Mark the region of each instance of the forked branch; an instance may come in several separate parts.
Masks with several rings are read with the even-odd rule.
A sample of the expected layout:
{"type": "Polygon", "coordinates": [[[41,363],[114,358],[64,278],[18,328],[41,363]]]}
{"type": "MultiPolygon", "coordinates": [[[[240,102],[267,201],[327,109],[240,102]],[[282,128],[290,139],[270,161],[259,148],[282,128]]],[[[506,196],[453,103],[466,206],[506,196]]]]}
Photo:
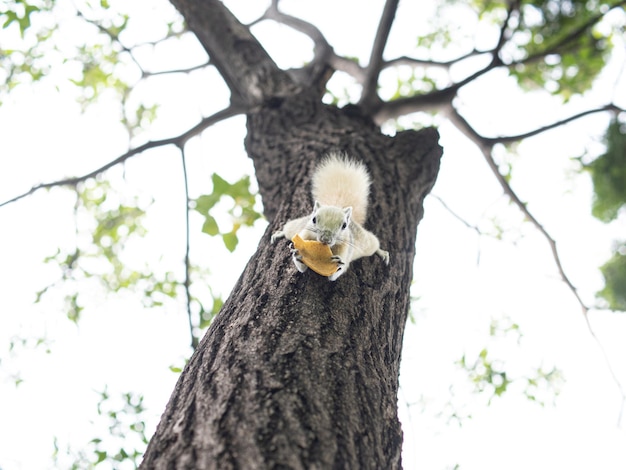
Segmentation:
{"type": "Polygon", "coordinates": [[[64,186],[75,186],[79,183],[99,175],[107,170],[125,162],[131,158],[148,150],[169,145],[174,145],[182,149],[187,141],[212,125],[216,123],[244,112],[243,108],[232,105],[212,115],[201,120],[197,125],[177,136],[169,138],[147,142],[144,144],[129,150],[115,159],[84,175],[71,177],[46,183],[42,183],[34,186],[27,191],[5,201],[0,203],[0,207],[4,206],[22,199],[40,190],[64,186]]]}

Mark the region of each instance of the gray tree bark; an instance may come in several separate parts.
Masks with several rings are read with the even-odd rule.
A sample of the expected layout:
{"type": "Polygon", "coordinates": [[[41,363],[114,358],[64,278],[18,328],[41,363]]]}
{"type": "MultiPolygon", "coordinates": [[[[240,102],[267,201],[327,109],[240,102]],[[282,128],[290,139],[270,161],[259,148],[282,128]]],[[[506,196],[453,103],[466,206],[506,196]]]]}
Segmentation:
{"type": "MultiPolygon", "coordinates": [[[[144,469],[254,469],[277,468],[304,469],[393,469],[401,467],[402,432],[397,415],[398,374],[402,339],[408,310],[417,225],[423,214],[422,201],[435,181],[441,154],[436,130],[405,131],[392,138],[384,135],[356,106],[342,109],[324,105],[316,94],[303,89],[263,97],[247,115],[246,149],[254,162],[265,211],[271,225],[227,301],[215,319],[181,375],[142,463],[144,469]],[[311,212],[310,178],[313,167],[325,153],[335,150],[345,152],[366,162],[373,179],[367,228],[377,234],[383,248],[391,252],[390,266],[386,266],[376,257],[357,260],[336,283],[309,271],[300,275],[291,262],[287,241],[271,244],[268,236],[287,220],[311,212]]],[[[200,9],[211,2],[180,1],[200,9]]],[[[289,83],[289,79],[277,75],[278,82],[289,83]]]]}

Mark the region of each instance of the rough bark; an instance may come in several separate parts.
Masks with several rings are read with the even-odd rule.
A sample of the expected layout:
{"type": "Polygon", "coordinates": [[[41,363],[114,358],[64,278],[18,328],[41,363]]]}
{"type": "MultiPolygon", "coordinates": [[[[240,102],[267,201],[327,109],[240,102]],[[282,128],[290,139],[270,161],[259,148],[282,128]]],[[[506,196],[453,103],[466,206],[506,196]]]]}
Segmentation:
{"type": "MultiPolygon", "coordinates": [[[[253,160],[270,227],[231,294],[182,373],[142,462],[143,469],[254,469],[277,468],[308,469],[392,469],[401,467],[402,432],[397,416],[397,395],[400,354],[408,307],[417,225],[423,214],[422,201],[434,183],[441,154],[436,130],[400,133],[393,138],[381,134],[378,128],[354,106],[342,110],[322,104],[314,90],[296,91],[271,64],[263,63],[260,75],[251,67],[241,69],[245,77],[237,76],[227,57],[242,53],[234,37],[245,36],[214,0],[173,0],[207,49],[220,48],[219,35],[206,31],[217,18],[231,27],[213,25],[226,35],[224,50],[217,51],[219,69],[227,78],[236,99],[243,99],[249,110],[246,149],[253,160]],[[287,220],[311,212],[310,175],[317,161],[330,150],[344,151],[366,162],[373,179],[367,228],[376,233],[392,259],[387,267],[376,256],[356,261],[338,281],[332,282],[312,272],[298,273],[291,262],[287,241],[271,244],[268,236],[287,220]],[[212,15],[201,9],[209,4],[220,11],[212,15]],[[251,82],[256,88],[246,91],[251,82]]],[[[258,58],[264,56],[252,38],[247,36],[244,56],[258,58]]],[[[238,64],[242,57],[230,58],[238,64]]]]}
{"type": "Polygon", "coordinates": [[[441,153],[435,130],[402,133],[393,138],[382,135],[365,119],[352,113],[323,105],[305,95],[275,102],[248,118],[247,150],[254,161],[267,212],[272,218],[272,223],[221,312],[217,316],[181,376],[145,456],[142,468],[252,469],[257,468],[328,468],[399,469],[402,435],[397,416],[397,387],[402,337],[408,309],[417,224],[422,215],[422,200],[434,182],[441,153]],[[312,273],[299,274],[291,263],[286,243],[269,244],[269,233],[289,218],[310,212],[312,205],[309,193],[309,178],[315,162],[328,150],[343,150],[366,161],[374,179],[367,227],[379,235],[382,245],[392,254],[389,268],[375,257],[356,261],[336,283],[312,273]]]}

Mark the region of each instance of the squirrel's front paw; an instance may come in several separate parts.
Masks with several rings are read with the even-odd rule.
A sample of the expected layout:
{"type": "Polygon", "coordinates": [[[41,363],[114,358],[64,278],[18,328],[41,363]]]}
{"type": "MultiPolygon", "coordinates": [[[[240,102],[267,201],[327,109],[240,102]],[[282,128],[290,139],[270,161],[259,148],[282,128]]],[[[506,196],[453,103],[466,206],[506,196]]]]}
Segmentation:
{"type": "Polygon", "coordinates": [[[389,256],[390,258],[389,252],[381,249],[377,249],[376,254],[382,259],[384,263],[388,265],[389,263],[389,256]]]}
{"type": "Polygon", "coordinates": [[[293,244],[290,244],[290,250],[292,255],[292,259],[298,271],[302,273],[306,271],[308,268],[302,261],[302,256],[299,251],[299,250],[293,247],[293,244]]]}
{"type": "Polygon", "coordinates": [[[331,257],[331,261],[337,263],[337,269],[334,273],[327,277],[330,281],[334,281],[343,274],[347,268],[346,264],[342,258],[338,255],[334,255],[332,256],[331,257]]]}
{"type": "Polygon", "coordinates": [[[272,234],[270,239],[271,243],[275,243],[277,239],[284,237],[285,237],[285,233],[282,231],[277,231],[272,234]]]}
{"type": "Polygon", "coordinates": [[[334,255],[332,256],[331,257],[331,261],[336,262],[338,266],[343,266],[345,263],[342,258],[338,255],[334,255]]]}

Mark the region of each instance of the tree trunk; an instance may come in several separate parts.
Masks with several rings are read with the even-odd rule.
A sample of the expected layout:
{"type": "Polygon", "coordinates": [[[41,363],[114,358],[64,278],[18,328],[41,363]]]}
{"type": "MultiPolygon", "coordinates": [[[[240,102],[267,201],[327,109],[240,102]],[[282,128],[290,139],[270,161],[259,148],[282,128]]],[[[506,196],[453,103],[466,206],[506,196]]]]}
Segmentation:
{"type": "Polygon", "coordinates": [[[434,182],[441,152],[434,129],[399,133],[394,139],[383,135],[353,108],[343,110],[323,105],[314,97],[303,94],[296,97],[276,100],[248,117],[247,150],[254,161],[266,211],[272,223],[225,305],[215,319],[182,374],[144,458],[142,468],[248,469],[267,468],[317,468],[392,469],[401,467],[402,432],[397,416],[397,388],[402,337],[408,310],[417,223],[422,215],[422,201],[434,182]],[[367,227],[375,233],[392,256],[388,268],[376,256],[356,261],[336,283],[309,271],[300,275],[292,264],[286,242],[270,244],[268,235],[288,219],[312,211],[309,179],[316,162],[330,150],[340,150],[363,160],[369,167],[373,181],[367,227]]]}
{"type": "Polygon", "coordinates": [[[441,152],[436,131],[429,129],[387,137],[355,107],[341,109],[323,105],[315,90],[323,89],[327,74],[320,74],[313,88],[295,82],[274,64],[252,35],[217,0],[171,0],[184,16],[231,89],[233,101],[248,110],[247,152],[254,162],[266,214],[271,223],[239,281],[183,371],[145,455],[142,469],[263,469],[267,468],[322,469],[330,468],[377,469],[400,469],[402,434],[397,415],[397,389],[402,338],[408,310],[417,225],[422,215],[422,201],[436,179],[441,152]],[[317,162],[329,151],[343,151],[366,163],[373,180],[367,227],[379,237],[382,247],[391,253],[388,267],[376,256],[357,260],[335,283],[310,271],[300,274],[292,264],[287,242],[269,243],[269,235],[287,220],[311,213],[310,176],[317,162]]]}

